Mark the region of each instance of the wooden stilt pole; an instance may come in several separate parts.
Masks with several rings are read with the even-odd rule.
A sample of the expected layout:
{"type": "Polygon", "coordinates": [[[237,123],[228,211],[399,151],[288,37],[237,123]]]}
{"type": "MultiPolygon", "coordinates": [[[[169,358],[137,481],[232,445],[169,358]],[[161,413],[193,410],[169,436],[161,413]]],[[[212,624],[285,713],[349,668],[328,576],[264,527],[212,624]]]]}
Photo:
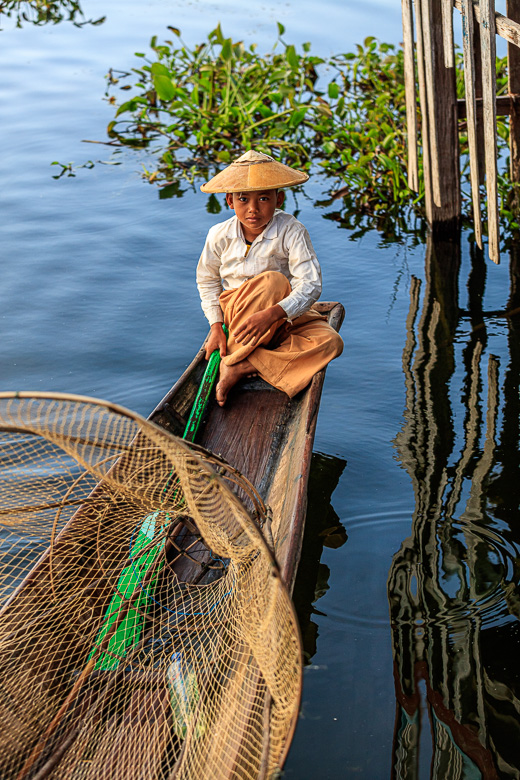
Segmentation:
{"type": "Polygon", "coordinates": [[[453,36],[453,0],[442,0],[442,24],[443,34],[444,56],[444,63],[446,68],[454,68],[455,64],[454,59],[453,36]]]}
{"type": "MultiPolygon", "coordinates": [[[[438,126],[436,92],[436,78],[438,71],[435,66],[434,33],[432,26],[432,0],[417,0],[417,5],[421,6],[423,30],[424,54],[424,66],[428,116],[430,156],[431,183],[434,206],[440,207],[442,205],[439,172],[438,126]]],[[[442,25],[440,14],[437,23],[437,29],[440,23],[440,28],[442,38],[442,25]]]]}
{"type": "MultiPolygon", "coordinates": [[[[520,209],[520,198],[519,194],[520,184],[520,108],[519,99],[513,98],[511,102],[510,127],[510,175],[512,183],[519,184],[515,189],[513,205],[516,209],[520,209]]],[[[508,43],[508,91],[510,95],[520,95],[520,49],[512,43],[508,43]]],[[[506,14],[513,22],[520,22],[520,0],[506,0],[506,14]]]]}
{"type": "Polygon", "coordinates": [[[484,130],[486,140],[485,149],[488,224],[489,256],[495,263],[499,263],[499,225],[497,179],[497,146],[496,123],[496,37],[494,0],[480,0],[482,59],[484,130]]]}
{"type": "Polygon", "coordinates": [[[415,78],[415,67],[412,0],[402,0],[403,41],[404,63],[405,92],[407,123],[408,176],[408,186],[418,193],[419,187],[417,145],[417,112],[415,78]]]}
{"type": "MultiPolygon", "coordinates": [[[[435,133],[430,133],[430,137],[435,137],[436,163],[431,167],[437,171],[440,199],[435,199],[435,189],[431,224],[435,231],[445,232],[459,226],[461,213],[459,151],[456,82],[454,66],[446,67],[446,59],[445,46],[453,50],[452,25],[446,24],[443,30],[442,17],[442,0],[429,0],[430,22],[431,60],[434,74],[433,93],[434,109],[432,116],[436,124],[435,133]]],[[[432,158],[435,152],[432,141],[432,158]]]]}
{"type": "Polygon", "coordinates": [[[425,47],[423,33],[424,24],[423,23],[421,0],[415,0],[416,16],[417,60],[419,90],[419,94],[421,114],[421,137],[423,164],[423,170],[425,190],[425,198],[426,218],[430,225],[432,224],[433,214],[432,179],[430,161],[429,124],[428,115],[428,104],[426,88],[426,80],[424,56],[425,56],[425,47]]]}
{"type": "Polygon", "coordinates": [[[474,17],[472,0],[462,0],[462,20],[465,87],[466,111],[470,165],[470,175],[475,233],[476,241],[479,247],[482,248],[482,232],[479,185],[479,172],[476,114],[474,54],[473,48],[474,38],[474,17]]]}
{"type": "MultiPolygon", "coordinates": [[[[474,24],[473,29],[473,45],[475,73],[474,82],[476,100],[482,101],[482,60],[480,30],[479,24],[474,24]]],[[[485,144],[483,120],[482,112],[479,112],[476,119],[477,127],[478,162],[479,168],[479,183],[484,186],[485,180],[485,144]]],[[[477,8],[473,2],[473,10],[476,12],[477,8]]]]}

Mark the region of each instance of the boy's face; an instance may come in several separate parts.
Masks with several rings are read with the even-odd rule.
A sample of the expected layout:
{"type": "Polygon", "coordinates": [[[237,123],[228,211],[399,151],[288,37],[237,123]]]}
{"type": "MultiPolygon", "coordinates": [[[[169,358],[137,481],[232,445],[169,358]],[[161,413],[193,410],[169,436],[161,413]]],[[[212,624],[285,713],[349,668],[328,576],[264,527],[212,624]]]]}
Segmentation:
{"type": "Polygon", "coordinates": [[[253,241],[264,229],[273,216],[276,208],[280,208],[284,202],[285,192],[276,190],[259,190],[240,193],[226,193],[226,199],[229,207],[235,210],[237,217],[243,228],[244,237],[249,241],[253,241]]]}

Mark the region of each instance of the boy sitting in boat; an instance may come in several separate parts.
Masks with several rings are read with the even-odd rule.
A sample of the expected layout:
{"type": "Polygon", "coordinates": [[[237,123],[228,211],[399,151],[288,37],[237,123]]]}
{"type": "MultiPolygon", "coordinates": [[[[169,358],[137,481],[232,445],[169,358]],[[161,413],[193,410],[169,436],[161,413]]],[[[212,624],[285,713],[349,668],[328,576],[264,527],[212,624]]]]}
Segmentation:
{"type": "Polygon", "coordinates": [[[197,268],[197,282],[203,310],[212,328],[206,346],[206,360],[215,349],[219,349],[222,359],[216,393],[217,402],[223,407],[230,390],[241,378],[256,374],[291,397],[307,386],[315,374],[343,351],[342,338],[312,306],[321,294],[321,270],[307,230],[295,217],[280,210],[285,196],[282,188],[301,184],[309,178],[307,174],[293,169],[262,153],[248,151],[200,188],[207,193],[226,193],[226,201],[236,215],[210,229],[197,268]],[[224,322],[230,331],[227,340],[222,328],[224,322]]]}

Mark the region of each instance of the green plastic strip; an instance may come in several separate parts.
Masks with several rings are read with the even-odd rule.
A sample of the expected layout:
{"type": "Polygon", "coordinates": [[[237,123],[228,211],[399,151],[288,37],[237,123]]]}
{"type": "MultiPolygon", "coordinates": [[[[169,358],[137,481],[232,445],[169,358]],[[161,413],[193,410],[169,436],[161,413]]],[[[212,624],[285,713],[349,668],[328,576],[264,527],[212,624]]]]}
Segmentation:
{"type": "MultiPolygon", "coordinates": [[[[107,647],[102,651],[94,666],[95,670],[113,670],[117,668],[129,649],[140,641],[145,621],[145,617],[151,606],[150,592],[154,592],[160,572],[160,567],[136,596],[124,617],[120,620],[120,611],[123,604],[138,588],[155,562],[163,547],[162,541],[140,557],[140,551],[149,546],[158,531],[164,533],[166,525],[158,523],[159,511],[146,516],[131,548],[129,565],[124,568],[120,576],[117,587],[105,614],[105,618],[96,638],[89,660],[93,657],[99,647],[110,633],[107,647]],[[120,621],[115,629],[114,624],[120,621]]],[[[212,390],[217,377],[221,359],[219,351],[215,350],[210,357],[189,416],[183,439],[193,441],[197,433],[212,390]]],[[[228,328],[223,325],[224,333],[228,336],[228,328]]],[[[167,514],[163,519],[168,522],[167,514]]]]}

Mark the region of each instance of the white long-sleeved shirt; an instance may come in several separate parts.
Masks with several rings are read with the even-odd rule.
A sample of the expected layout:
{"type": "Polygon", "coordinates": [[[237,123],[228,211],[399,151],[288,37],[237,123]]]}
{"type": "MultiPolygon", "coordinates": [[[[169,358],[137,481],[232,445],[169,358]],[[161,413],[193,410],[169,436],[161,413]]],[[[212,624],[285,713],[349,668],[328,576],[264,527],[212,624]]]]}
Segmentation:
{"type": "Polygon", "coordinates": [[[197,282],[202,308],[210,324],[223,321],[219,298],[223,290],[238,288],[242,283],[265,271],[276,270],[285,275],[291,284],[291,293],[279,303],[290,320],[307,311],[321,294],[321,269],[307,230],[295,217],[280,210],[276,210],[271,220],[260,235],[255,238],[248,251],[239,220],[235,216],[214,226],[209,231],[197,268],[197,282]]]}

